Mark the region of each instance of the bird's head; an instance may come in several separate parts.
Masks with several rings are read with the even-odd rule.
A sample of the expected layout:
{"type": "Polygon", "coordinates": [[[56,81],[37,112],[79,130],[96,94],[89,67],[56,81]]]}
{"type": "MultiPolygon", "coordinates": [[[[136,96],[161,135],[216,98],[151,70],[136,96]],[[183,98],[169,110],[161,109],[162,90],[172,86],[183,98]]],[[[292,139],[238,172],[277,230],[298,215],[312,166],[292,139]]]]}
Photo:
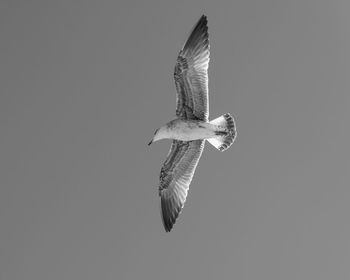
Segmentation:
{"type": "Polygon", "coordinates": [[[153,138],[148,144],[149,145],[153,144],[152,143],[162,139],[168,138],[167,127],[165,126],[163,126],[159,128],[155,131],[153,138]]]}

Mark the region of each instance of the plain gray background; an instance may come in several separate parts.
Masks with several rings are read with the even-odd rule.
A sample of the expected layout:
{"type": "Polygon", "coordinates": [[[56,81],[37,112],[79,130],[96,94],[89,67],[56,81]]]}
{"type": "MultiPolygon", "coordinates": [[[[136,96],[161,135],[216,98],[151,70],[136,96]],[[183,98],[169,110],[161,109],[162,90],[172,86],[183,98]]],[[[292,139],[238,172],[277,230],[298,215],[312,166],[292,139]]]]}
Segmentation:
{"type": "Polygon", "coordinates": [[[336,0],[139,1],[1,1],[0,6],[0,254],[0,280],[193,279],[257,279],[261,280],[322,279],[350,279],[350,153],[349,149],[350,93],[350,1],[336,0]],[[185,207],[171,234],[164,233],[159,211],[158,184],[159,171],[170,146],[170,140],[147,146],[155,129],[175,117],[175,93],[173,71],[175,60],[192,27],[204,12],[208,17],[211,47],[211,59],[209,69],[210,119],[227,112],[233,113],[237,121],[238,139],[228,151],[221,153],[207,144],[190,189],[185,207]]]}

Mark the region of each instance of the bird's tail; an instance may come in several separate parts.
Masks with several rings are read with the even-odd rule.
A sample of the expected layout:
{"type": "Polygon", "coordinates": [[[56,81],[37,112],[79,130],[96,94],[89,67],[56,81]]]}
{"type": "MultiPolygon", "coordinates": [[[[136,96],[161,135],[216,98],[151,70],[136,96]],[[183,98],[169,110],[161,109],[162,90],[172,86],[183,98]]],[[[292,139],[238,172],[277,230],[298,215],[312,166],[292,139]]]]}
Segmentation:
{"type": "Polygon", "coordinates": [[[207,139],[210,144],[211,144],[220,151],[224,151],[226,150],[231,146],[235,139],[237,134],[235,122],[231,114],[227,113],[223,115],[209,122],[214,125],[218,128],[215,132],[217,136],[216,137],[207,139]]]}

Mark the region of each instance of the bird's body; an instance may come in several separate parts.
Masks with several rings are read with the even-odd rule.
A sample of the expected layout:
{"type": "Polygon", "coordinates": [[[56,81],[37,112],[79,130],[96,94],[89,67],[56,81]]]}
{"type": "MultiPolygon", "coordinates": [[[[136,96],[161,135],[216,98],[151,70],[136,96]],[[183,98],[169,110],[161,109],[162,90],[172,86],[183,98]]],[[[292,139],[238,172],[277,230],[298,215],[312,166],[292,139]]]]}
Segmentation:
{"type": "Polygon", "coordinates": [[[203,15],[194,27],[187,41],[178,56],[174,71],[174,78],[177,92],[176,119],[157,129],[151,143],[163,139],[173,139],[170,150],[161,170],[160,176],[159,195],[161,198],[161,205],[162,219],[164,227],[167,232],[171,230],[176,220],[184,205],[190,184],[197,165],[202,153],[204,146],[206,140],[219,150],[224,151],[228,149],[234,141],[236,137],[236,127],[233,117],[227,113],[209,122],[208,80],[209,48],[207,18],[203,15]]]}
{"type": "Polygon", "coordinates": [[[198,120],[189,120],[175,119],[166,124],[166,130],[168,134],[168,139],[174,139],[184,141],[188,141],[213,138],[214,137],[221,133],[222,134],[228,133],[227,129],[221,126],[212,124],[209,122],[198,120]]]}

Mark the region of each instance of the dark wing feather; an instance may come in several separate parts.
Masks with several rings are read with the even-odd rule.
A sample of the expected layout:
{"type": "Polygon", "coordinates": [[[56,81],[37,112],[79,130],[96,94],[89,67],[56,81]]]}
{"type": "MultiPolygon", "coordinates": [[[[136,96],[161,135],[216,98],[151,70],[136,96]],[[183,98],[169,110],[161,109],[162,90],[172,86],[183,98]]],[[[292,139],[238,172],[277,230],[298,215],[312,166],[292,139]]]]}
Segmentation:
{"type": "Polygon", "coordinates": [[[160,181],[159,194],[161,198],[161,208],[163,224],[166,231],[169,232],[172,228],[176,220],[184,205],[192,178],[204,147],[204,140],[184,141],[173,140],[173,142],[165,162],[161,170],[160,181]]]}
{"type": "Polygon", "coordinates": [[[176,114],[179,118],[188,119],[195,119],[207,121],[209,116],[208,93],[208,74],[209,54],[210,56],[209,47],[208,31],[207,22],[207,18],[203,15],[194,27],[188,39],[183,48],[179,53],[175,67],[174,76],[177,93],[177,101],[176,114]]]}

